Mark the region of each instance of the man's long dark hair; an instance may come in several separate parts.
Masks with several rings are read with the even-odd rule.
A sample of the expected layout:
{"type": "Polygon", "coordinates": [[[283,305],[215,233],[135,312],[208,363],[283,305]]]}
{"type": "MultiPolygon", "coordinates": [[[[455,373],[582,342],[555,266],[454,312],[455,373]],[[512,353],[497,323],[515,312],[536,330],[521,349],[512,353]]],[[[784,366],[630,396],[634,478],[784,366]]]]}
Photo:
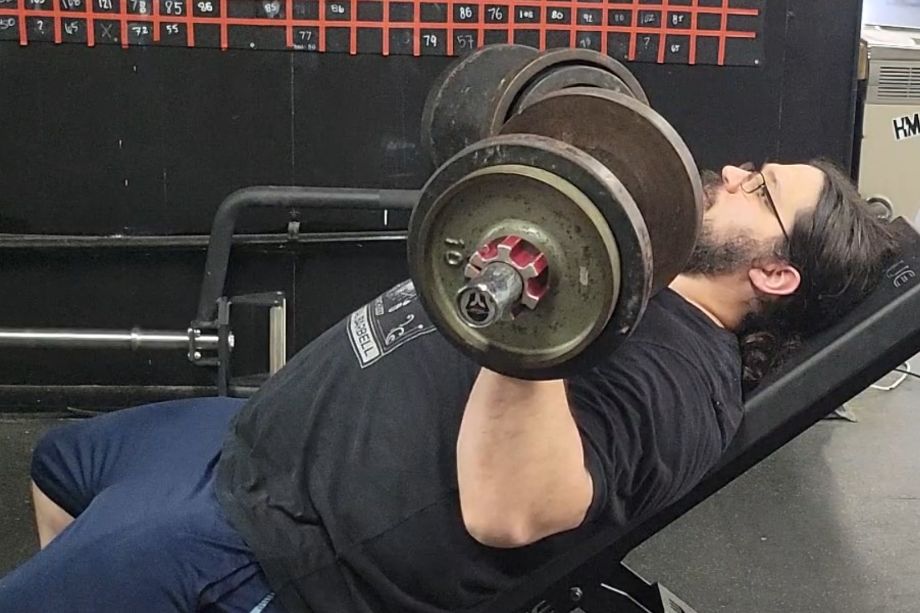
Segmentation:
{"type": "Polygon", "coordinates": [[[790,232],[789,243],[777,248],[777,255],[795,267],[801,275],[801,286],[791,295],[762,305],[747,318],[738,332],[742,351],[744,388],[747,392],[753,389],[766,373],[780,365],[788,355],[803,339],[828,327],[837,321],[873,290],[881,276],[884,263],[894,249],[895,242],[888,228],[888,224],[874,213],[859,194],[848,177],[832,164],[822,160],[808,162],[825,173],[824,186],[815,210],[798,215],[790,232]]]}

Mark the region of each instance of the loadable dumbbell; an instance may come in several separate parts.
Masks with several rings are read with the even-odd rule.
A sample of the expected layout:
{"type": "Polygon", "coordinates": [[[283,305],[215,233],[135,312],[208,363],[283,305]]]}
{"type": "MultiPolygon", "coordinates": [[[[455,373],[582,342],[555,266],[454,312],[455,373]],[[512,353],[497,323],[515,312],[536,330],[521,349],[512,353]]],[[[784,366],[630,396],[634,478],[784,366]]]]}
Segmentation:
{"type": "Polygon", "coordinates": [[[703,200],[699,174],[689,150],[672,127],[640,98],[605,87],[567,87],[532,95],[504,120],[497,134],[473,141],[442,164],[427,182],[409,224],[409,264],[411,274],[428,315],[449,340],[483,366],[524,379],[545,379],[571,376],[604,360],[633,332],[650,297],[681,272],[702,224],[703,200]]]}

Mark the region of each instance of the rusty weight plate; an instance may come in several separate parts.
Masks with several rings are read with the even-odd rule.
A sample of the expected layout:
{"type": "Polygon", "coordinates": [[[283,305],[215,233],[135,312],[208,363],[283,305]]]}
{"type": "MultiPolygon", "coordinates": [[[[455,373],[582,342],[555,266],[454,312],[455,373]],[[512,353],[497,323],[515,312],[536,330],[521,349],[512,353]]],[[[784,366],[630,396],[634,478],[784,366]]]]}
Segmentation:
{"type": "Polygon", "coordinates": [[[664,287],[682,270],[693,249],[701,227],[704,207],[700,175],[689,149],[671,125],[651,108],[632,97],[597,88],[568,88],[534,100],[503,125],[502,134],[523,133],[543,135],[570,143],[603,163],[622,183],[633,197],[641,212],[651,240],[654,272],[653,293],[664,287]]]}
{"type": "Polygon", "coordinates": [[[517,134],[488,138],[466,148],[441,167],[426,184],[410,221],[408,245],[410,272],[425,309],[446,338],[482,366],[523,379],[550,379],[571,376],[606,358],[629,336],[644,311],[651,289],[651,246],[642,218],[629,193],[609,169],[589,155],[564,142],[535,135],[517,134]],[[519,235],[540,248],[549,259],[549,291],[534,310],[480,330],[464,323],[457,311],[456,293],[465,285],[464,266],[477,249],[494,238],[509,234],[519,235]]]}
{"type": "Polygon", "coordinates": [[[524,90],[518,93],[512,104],[511,112],[518,108],[524,108],[537,99],[549,93],[571,87],[597,87],[629,95],[634,95],[628,85],[618,76],[596,66],[582,65],[568,65],[556,66],[531,81],[524,90]]]}
{"type": "Polygon", "coordinates": [[[430,89],[422,112],[421,129],[421,142],[436,165],[440,165],[463,148],[490,135],[492,111],[504,90],[504,85],[516,72],[540,54],[535,48],[520,45],[501,44],[484,46],[452,64],[440,74],[430,89]]]}
{"type": "Polygon", "coordinates": [[[490,134],[499,134],[505,121],[540,97],[572,87],[598,87],[634,97],[648,106],[648,98],[639,82],[626,66],[605,54],[587,49],[560,48],[544,52],[521,68],[506,82],[491,114],[490,134]]]}

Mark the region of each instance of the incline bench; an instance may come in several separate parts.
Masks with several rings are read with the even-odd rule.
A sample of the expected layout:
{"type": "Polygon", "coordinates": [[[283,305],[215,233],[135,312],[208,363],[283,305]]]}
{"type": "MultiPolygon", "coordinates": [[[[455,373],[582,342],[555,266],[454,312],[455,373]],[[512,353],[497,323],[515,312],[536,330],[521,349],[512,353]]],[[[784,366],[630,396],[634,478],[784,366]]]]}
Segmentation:
{"type": "Polygon", "coordinates": [[[841,322],[810,340],[778,371],[765,380],[745,402],[745,417],[735,438],[716,468],[685,496],[638,525],[607,529],[587,544],[573,550],[533,574],[525,584],[482,609],[481,613],[695,613],[692,608],[659,584],[649,584],[622,562],[629,552],[864,389],[920,350],[920,235],[901,218],[892,222],[902,245],[901,254],[889,265],[878,288],[841,322]]]}

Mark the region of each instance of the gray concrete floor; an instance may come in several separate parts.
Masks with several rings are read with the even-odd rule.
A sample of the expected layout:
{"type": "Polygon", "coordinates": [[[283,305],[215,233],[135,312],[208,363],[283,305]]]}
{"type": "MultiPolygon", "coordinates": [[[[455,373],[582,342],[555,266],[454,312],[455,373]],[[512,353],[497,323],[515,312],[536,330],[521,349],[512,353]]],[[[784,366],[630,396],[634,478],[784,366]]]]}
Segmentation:
{"type": "MultiPolygon", "coordinates": [[[[867,391],[849,404],[859,423],[825,419],[631,553],[626,562],[649,580],[658,580],[700,612],[778,613],[823,611],[837,613],[915,613],[920,611],[920,380],[910,378],[892,392],[867,391]]],[[[6,573],[35,551],[28,495],[28,466],[30,450],[39,435],[60,420],[0,416],[0,575],[6,573]]],[[[913,359],[913,369],[920,372],[920,359],[913,359]]]]}
{"type": "Polygon", "coordinates": [[[0,414],[0,577],[37,551],[38,544],[33,522],[29,488],[29,467],[32,449],[41,434],[64,420],[0,414]]]}

